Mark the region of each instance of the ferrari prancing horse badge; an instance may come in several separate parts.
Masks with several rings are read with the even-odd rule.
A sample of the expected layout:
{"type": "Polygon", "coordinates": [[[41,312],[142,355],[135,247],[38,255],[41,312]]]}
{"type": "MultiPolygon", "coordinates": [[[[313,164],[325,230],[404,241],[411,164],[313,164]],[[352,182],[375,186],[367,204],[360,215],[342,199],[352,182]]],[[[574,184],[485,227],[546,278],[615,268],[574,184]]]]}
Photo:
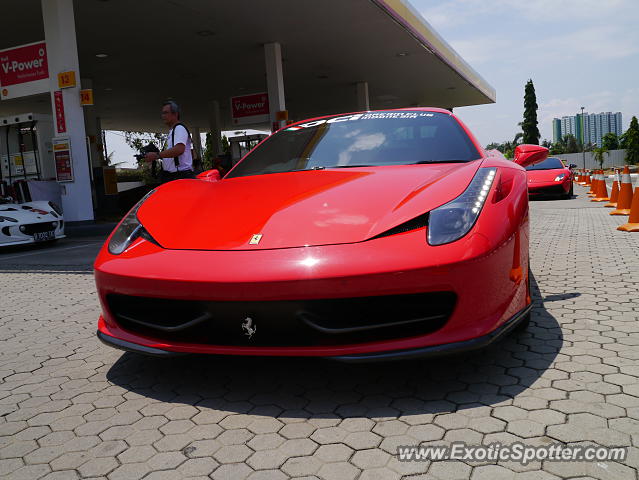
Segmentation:
{"type": "Polygon", "coordinates": [[[263,235],[261,234],[254,234],[249,242],[250,245],[258,245],[263,235]]]}
{"type": "Polygon", "coordinates": [[[247,335],[251,340],[251,338],[256,331],[256,324],[254,327],[252,318],[248,317],[247,317],[242,325],[242,329],[245,331],[245,335],[247,335]]]}

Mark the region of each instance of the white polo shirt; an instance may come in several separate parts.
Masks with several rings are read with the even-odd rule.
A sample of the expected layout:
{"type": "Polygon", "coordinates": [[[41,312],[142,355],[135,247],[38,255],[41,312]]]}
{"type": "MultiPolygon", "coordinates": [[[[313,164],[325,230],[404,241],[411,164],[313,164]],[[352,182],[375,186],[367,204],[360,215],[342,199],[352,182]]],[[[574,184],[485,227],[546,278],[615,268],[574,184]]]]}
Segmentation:
{"type": "MultiPolygon", "coordinates": [[[[178,155],[179,165],[179,170],[181,171],[193,169],[192,162],[192,157],[191,153],[192,145],[191,139],[187,132],[186,128],[182,125],[175,125],[175,142],[173,142],[173,129],[169,130],[166,149],[172,148],[174,146],[181,143],[185,145],[185,149],[182,155],[178,155]]],[[[174,157],[170,158],[162,158],[163,170],[170,172],[176,172],[174,157]]]]}

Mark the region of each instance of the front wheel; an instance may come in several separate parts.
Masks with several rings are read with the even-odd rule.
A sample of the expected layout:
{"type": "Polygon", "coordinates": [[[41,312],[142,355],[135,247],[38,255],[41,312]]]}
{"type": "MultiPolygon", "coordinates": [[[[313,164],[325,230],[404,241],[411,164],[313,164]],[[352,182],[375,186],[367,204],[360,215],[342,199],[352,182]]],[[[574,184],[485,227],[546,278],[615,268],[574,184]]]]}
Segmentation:
{"type": "Polygon", "coordinates": [[[570,188],[568,193],[562,195],[562,198],[565,199],[570,199],[573,197],[574,191],[574,184],[571,182],[570,188]]]}

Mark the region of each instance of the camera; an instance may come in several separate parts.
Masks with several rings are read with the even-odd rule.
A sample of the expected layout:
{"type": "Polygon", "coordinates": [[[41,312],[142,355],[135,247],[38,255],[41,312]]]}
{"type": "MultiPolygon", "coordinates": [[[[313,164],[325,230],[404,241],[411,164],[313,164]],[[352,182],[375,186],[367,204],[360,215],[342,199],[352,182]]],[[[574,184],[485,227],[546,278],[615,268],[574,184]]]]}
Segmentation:
{"type": "Polygon", "coordinates": [[[148,153],[159,153],[160,151],[153,143],[149,143],[149,144],[141,148],[140,152],[139,154],[135,154],[134,156],[138,162],[144,159],[145,155],[148,153]]]}

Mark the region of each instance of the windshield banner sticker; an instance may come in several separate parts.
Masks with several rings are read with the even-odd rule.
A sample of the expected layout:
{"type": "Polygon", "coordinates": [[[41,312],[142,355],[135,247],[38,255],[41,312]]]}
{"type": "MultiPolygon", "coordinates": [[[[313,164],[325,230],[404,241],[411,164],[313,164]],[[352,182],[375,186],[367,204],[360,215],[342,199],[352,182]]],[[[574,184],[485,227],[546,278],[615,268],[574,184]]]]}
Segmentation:
{"type": "Polygon", "coordinates": [[[326,123],[328,124],[333,123],[343,122],[357,120],[380,119],[412,119],[420,117],[433,117],[435,113],[415,112],[375,112],[373,113],[357,114],[318,120],[286,128],[285,131],[294,131],[306,128],[311,128],[326,123]]]}

